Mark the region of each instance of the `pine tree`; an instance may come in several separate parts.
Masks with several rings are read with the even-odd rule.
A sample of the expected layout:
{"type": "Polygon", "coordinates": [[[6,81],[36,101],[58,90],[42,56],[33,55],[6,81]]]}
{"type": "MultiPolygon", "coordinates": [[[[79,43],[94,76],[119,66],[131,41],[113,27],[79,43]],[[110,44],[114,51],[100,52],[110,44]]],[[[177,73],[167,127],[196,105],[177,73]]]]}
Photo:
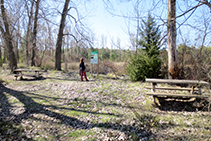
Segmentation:
{"type": "Polygon", "coordinates": [[[160,47],[158,43],[160,38],[160,34],[159,29],[156,25],[154,18],[149,14],[148,17],[147,21],[142,20],[142,23],[140,31],[140,39],[138,43],[140,47],[138,50],[138,52],[133,55],[130,59],[130,62],[128,66],[127,67],[127,72],[130,77],[131,80],[134,81],[144,81],[146,77],[147,78],[159,78],[161,65],[161,61],[159,57],[159,51],[160,47]]]}
{"type": "Polygon", "coordinates": [[[141,28],[140,31],[141,31],[140,34],[141,38],[138,43],[141,47],[142,49],[146,51],[147,55],[151,57],[155,55],[157,56],[159,55],[159,51],[160,47],[158,43],[160,39],[160,34],[161,34],[158,27],[156,25],[154,18],[149,14],[148,13],[148,17],[147,21],[142,20],[141,28]]]}

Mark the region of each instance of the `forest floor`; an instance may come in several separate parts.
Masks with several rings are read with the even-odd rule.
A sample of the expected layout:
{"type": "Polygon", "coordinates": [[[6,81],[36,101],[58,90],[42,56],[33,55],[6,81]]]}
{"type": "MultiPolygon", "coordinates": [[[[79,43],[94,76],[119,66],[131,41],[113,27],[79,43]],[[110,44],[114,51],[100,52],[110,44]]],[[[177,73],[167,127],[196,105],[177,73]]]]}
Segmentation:
{"type": "Polygon", "coordinates": [[[148,91],[144,87],[151,84],[147,83],[137,82],[136,83],[121,79],[114,79],[103,75],[98,78],[90,78],[90,81],[81,81],[78,72],[71,72],[67,73],[52,71],[43,75],[43,78],[36,80],[32,79],[16,80],[6,71],[2,71],[0,74],[2,81],[0,88],[0,140],[61,140],[68,141],[73,140],[77,141],[86,140],[100,140],[104,141],[119,140],[169,140],[211,140],[211,113],[205,108],[200,109],[192,107],[190,103],[178,102],[169,103],[165,106],[155,106],[153,98],[144,94],[148,91]]]}

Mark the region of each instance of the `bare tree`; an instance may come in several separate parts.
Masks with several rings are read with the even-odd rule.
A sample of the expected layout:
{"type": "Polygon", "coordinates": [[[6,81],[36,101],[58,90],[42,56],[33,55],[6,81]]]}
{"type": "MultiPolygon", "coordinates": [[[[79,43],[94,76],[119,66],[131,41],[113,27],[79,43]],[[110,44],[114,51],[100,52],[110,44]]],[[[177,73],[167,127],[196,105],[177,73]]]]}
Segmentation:
{"type": "Polygon", "coordinates": [[[25,46],[26,50],[26,63],[28,68],[29,64],[29,41],[31,40],[30,36],[31,32],[32,21],[33,15],[33,11],[34,3],[35,2],[31,1],[31,6],[30,11],[28,6],[26,2],[26,8],[28,16],[28,22],[26,34],[26,40],[25,38],[26,44],[25,46]]]}
{"type": "Polygon", "coordinates": [[[55,69],[57,70],[61,70],[61,52],[62,42],[63,36],[63,32],[65,25],[66,16],[69,9],[68,8],[70,0],[65,0],[65,2],[63,10],[61,17],[61,19],[60,23],[59,30],[57,37],[56,49],[55,64],[55,69]]]}
{"type": "Polygon", "coordinates": [[[17,61],[15,57],[14,49],[12,41],[12,37],[9,26],[8,18],[5,7],[4,6],[4,0],[2,0],[0,1],[1,7],[1,11],[3,23],[3,25],[0,25],[0,29],[3,35],[4,40],[6,45],[6,48],[4,48],[8,50],[8,55],[9,65],[11,72],[12,73],[15,67],[16,69],[17,67],[17,61]]]}
{"type": "MultiPolygon", "coordinates": [[[[184,12],[180,15],[176,17],[176,0],[168,0],[168,12],[167,25],[168,43],[168,66],[169,78],[173,78],[173,79],[178,77],[178,70],[177,61],[176,44],[176,18],[178,18],[185,15],[186,14],[204,4],[206,4],[211,10],[211,3],[207,0],[195,0],[199,2],[197,5],[191,8],[184,12]]],[[[200,48],[200,55],[201,57],[201,52],[206,36],[206,27],[205,29],[205,34],[203,38],[202,45],[200,48]]]]}
{"type": "Polygon", "coordinates": [[[79,16],[79,13],[77,8],[75,7],[68,7],[70,0],[66,0],[63,8],[63,12],[61,14],[61,18],[58,35],[57,36],[56,48],[55,63],[55,69],[57,70],[61,70],[61,54],[62,40],[64,35],[70,36],[73,37],[76,42],[76,44],[77,48],[81,47],[78,45],[85,46],[88,44],[90,46],[92,45],[92,41],[90,39],[90,33],[92,32],[87,32],[87,28],[83,28],[86,27],[82,24],[81,20],[85,18],[88,15],[86,15],[83,17],[79,16]],[[72,22],[72,19],[75,25],[76,26],[72,26],[74,27],[74,31],[71,31],[71,33],[68,32],[68,34],[63,34],[63,31],[65,27],[66,17],[72,22]],[[72,9],[73,10],[75,10],[76,15],[72,15],[67,13],[72,9]]]}
{"type": "Polygon", "coordinates": [[[140,23],[139,17],[140,19],[140,11],[139,10],[140,0],[137,0],[136,3],[136,5],[134,7],[136,14],[137,25],[136,34],[136,43],[135,41],[136,45],[135,43],[136,51],[137,54],[138,43],[139,37],[139,23],[140,25],[139,21],[140,23]]]}
{"type": "Polygon", "coordinates": [[[35,62],[36,50],[36,42],[37,30],[38,18],[39,6],[40,0],[37,0],[36,3],[36,9],[35,14],[34,25],[33,29],[32,42],[33,40],[32,49],[31,64],[31,66],[35,66],[35,62]]]}
{"type": "Polygon", "coordinates": [[[169,78],[170,78],[174,79],[178,77],[178,70],[176,54],[176,17],[176,0],[168,0],[168,11],[167,26],[168,42],[168,64],[169,78]]]}

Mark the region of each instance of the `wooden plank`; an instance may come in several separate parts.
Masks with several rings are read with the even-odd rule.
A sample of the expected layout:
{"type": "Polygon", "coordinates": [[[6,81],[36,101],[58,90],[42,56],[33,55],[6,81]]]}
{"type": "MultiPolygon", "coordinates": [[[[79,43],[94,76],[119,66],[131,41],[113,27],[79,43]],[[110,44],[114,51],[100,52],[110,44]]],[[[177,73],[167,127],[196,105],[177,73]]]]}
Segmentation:
{"type": "Polygon", "coordinates": [[[21,76],[32,77],[41,77],[43,75],[41,74],[24,74],[21,76]]]}
{"type": "Polygon", "coordinates": [[[15,69],[14,72],[41,72],[43,70],[33,69],[15,69]]]}
{"type": "Polygon", "coordinates": [[[188,80],[174,79],[158,79],[146,78],[146,82],[157,83],[165,83],[180,84],[192,84],[199,85],[197,84],[205,85],[209,85],[209,83],[205,81],[195,80],[188,80]]]}
{"type": "MultiPolygon", "coordinates": [[[[154,89],[167,90],[181,90],[188,91],[192,91],[192,88],[187,88],[173,87],[157,87],[154,89]]],[[[148,86],[144,87],[147,89],[152,89],[152,87],[148,86]]],[[[194,91],[198,91],[199,90],[195,88],[194,91]]]]}
{"type": "Polygon", "coordinates": [[[166,93],[152,92],[148,92],[145,94],[152,96],[167,97],[176,97],[191,98],[209,98],[209,96],[202,95],[190,94],[180,94],[166,93]]]}
{"type": "Polygon", "coordinates": [[[14,74],[14,77],[22,76],[22,74],[14,74]]]}
{"type": "Polygon", "coordinates": [[[23,74],[23,76],[30,77],[38,77],[34,74],[23,74]]]}

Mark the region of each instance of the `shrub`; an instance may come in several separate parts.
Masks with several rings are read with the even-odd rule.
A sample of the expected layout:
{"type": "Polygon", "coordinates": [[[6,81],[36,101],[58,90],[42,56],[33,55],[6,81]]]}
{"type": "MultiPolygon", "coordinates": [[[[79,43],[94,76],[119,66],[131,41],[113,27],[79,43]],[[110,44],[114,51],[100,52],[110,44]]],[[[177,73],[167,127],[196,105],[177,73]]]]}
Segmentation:
{"type": "Polygon", "coordinates": [[[127,73],[130,77],[130,80],[133,81],[145,81],[145,78],[159,78],[160,76],[161,60],[157,57],[159,56],[151,56],[151,57],[145,54],[145,56],[143,53],[139,52],[140,53],[135,54],[131,57],[130,61],[126,68],[127,73]]]}
{"type": "Polygon", "coordinates": [[[138,42],[141,48],[141,49],[136,50],[139,51],[136,53],[131,57],[129,65],[127,67],[127,72],[130,77],[131,81],[140,81],[138,80],[144,81],[146,77],[151,78],[156,78],[160,77],[161,61],[159,57],[160,49],[159,41],[160,39],[160,33],[159,28],[157,28],[155,23],[154,18],[153,19],[149,13],[148,18],[146,21],[143,20],[142,28],[140,34],[141,38],[140,38],[139,42],[138,42]]]}

